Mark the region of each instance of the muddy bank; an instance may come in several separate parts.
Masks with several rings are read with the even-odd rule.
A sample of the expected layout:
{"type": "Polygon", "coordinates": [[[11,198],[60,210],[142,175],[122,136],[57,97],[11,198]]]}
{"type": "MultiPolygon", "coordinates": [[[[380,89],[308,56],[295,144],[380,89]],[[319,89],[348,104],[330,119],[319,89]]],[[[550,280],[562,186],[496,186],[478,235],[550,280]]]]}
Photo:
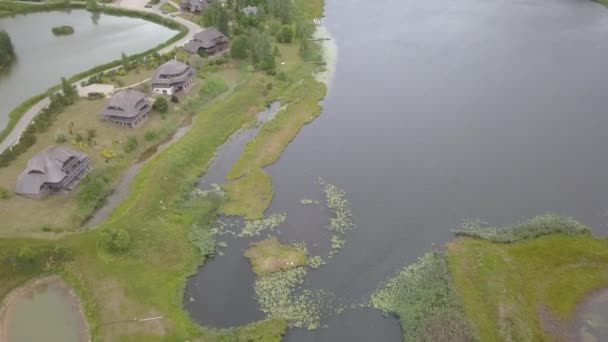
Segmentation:
{"type": "Polygon", "coordinates": [[[80,300],[74,291],[61,277],[55,275],[32,280],[10,292],[4,299],[0,307],[0,342],[23,342],[42,339],[50,341],[60,340],[65,342],[72,341],[89,341],[90,335],[86,318],[83,312],[80,300]]]}

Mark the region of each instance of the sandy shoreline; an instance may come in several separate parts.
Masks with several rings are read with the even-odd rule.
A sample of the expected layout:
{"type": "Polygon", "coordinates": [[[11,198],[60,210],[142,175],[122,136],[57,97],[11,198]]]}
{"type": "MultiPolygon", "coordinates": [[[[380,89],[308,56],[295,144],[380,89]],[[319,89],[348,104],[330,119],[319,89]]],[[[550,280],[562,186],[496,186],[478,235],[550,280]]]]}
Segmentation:
{"type": "Polygon", "coordinates": [[[13,290],[5,296],[0,305],[0,342],[8,342],[8,322],[15,303],[24,296],[26,296],[38,289],[45,286],[54,285],[59,287],[64,290],[70,301],[70,306],[79,314],[82,327],[80,333],[81,336],[80,341],[90,341],[89,329],[87,320],[83,312],[81,302],[73,289],[58,275],[53,275],[41,278],[37,278],[29,281],[13,290]]]}

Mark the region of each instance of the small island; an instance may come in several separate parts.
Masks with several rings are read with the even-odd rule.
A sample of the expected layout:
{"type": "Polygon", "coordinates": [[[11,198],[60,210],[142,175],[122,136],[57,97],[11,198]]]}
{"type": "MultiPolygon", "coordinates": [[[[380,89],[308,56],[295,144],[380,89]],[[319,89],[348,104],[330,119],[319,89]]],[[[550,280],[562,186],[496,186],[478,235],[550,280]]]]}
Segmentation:
{"type": "Polygon", "coordinates": [[[72,26],[64,25],[62,26],[57,26],[52,28],[52,33],[57,36],[66,35],[70,35],[74,33],[75,32],[73,27],[72,26]]]}
{"type": "Polygon", "coordinates": [[[5,30],[0,30],[0,70],[9,64],[14,58],[14,48],[9,35],[5,30]]]}

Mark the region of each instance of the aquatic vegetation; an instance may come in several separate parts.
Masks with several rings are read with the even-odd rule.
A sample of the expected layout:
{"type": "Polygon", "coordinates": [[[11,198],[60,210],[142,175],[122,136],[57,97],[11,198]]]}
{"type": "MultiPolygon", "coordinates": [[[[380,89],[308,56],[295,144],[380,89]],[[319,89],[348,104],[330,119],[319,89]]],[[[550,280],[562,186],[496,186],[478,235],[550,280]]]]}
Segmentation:
{"type": "Polygon", "coordinates": [[[323,314],[330,308],[331,296],[327,292],[320,290],[315,291],[309,290],[298,290],[304,281],[307,272],[305,267],[299,267],[286,271],[277,272],[260,278],[255,282],[255,292],[262,311],[271,319],[283,319],[287,320],[290,327],[296,327],[305,328],[310,330],[319,328],[323,314]]]}
{"type": "Polygon", "coordinates": [[[320,256],[312,256],[314,257],[310,257],[308,261],[309,266],[316,269],[326,264],[326,261],[320,256]]]}
{"type": "Polygon", "coordinates": [[[326,204],[332,211],[334,217],[330,218],[329,223],[325,228],[332,232],[331,243],[331,250],[329,256],[331,258],[345,245],[346,241],[343,237],[346,233],[354,228],[354,221],[350,205],[346,199],[346,196],[344,190],[334,185],[326,183],[324,179],[319,178],[319,182],[323,187],[323,191],[325,195],[326,204]]]}
{"type": "Polygon", "coordinates": [[[405,268],[371,295],[371,305],[375,308],[383,310],[386,314],[393,314],[400,319],[404,336],[404,341],[437,341],[436,337],[441,336],[442,341],[475,341],[475,335],[464,314],[450,275],[445,257],[435,250],[426,254],[415,263],[405,268]]]}
{"type": "Polygon", "coordinates": [[[68,25],[64,25],[62,26],[57,26],[52,28],[52,33],[57,36],[64,35],[70,35],[74,33],[75,31],[73,27],[68,25]]]}
{"type": "Polygon", "coordinates": [[[269,230],[271,231],[275,229],[280,225],[286,220],[286,214],[273,214],[268,217],[263,219],[250,221],[246,221],[244,226],[242,230],[238,235],[238,237],[246,237],[259,236],[263,232],[269,230]]]}
{"type": "Polygon", "coordinates": [[[318,200],[314,200],[306,198],[304,198],[300,200],[300,203],[303,205],[318,205],[320,202],[318,200]]]}
{"type": "Polygon", "coordinates": [[[480,220],[466,222],[453,232],[457,235],[473,237],[495,242],[504,243],[510,243],[518,241],[533,239],[542,236],[560,233],[568,235],[591,235],[591,229],[572,218],[562,216],[554,214],[544,214],[546,215],[537,216],[525,222],[505,227],[496,227],[490,226],[480,220]]]}
{"type": "Polygon", "coordinates": [[[325,227],[334,233],[344,234],[355,226],[354,225],[353,216],[348,202],[346,199],[344,190],[334,185],[326,183],[321,177],[318,182],[323,186],[323,193],[324,191],[327,206],[333,211],[334,217],[330,219],[329,225],[325,227]]]}
{"type": "Polygon", "coordinates": [[[283,270],[288,270],[297,267],[307,265],[306,252],[296,247],[280,243],[276,237],[273,237],[268,239],[252,244],[250,248],[246,250],[244,254],[251,262],[254,271],[258,276],[262,276],[283,270]]]}

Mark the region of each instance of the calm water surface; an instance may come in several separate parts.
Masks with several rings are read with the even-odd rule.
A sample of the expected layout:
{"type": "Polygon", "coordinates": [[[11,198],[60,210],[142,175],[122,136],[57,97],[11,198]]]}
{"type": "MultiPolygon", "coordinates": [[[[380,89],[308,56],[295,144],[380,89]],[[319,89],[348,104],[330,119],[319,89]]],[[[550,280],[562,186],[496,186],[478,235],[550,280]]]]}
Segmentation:
{"type": "Polygon", "coordinates": [[[83,330],[85,324],[80,313],[73,305],[73,300],[65,288],[53,283],[37,287],[33,292],[18,299],[11,311],[8,321],[8,341],[15,342],[54,341],[71,342],[81,342],[89,340],[83,330]]]}
{"type": "Polygon", "coordinates": [[[15,48],[17,60],[5,71],[0,74],[0,130],[6,126],[8,113],[24,100],[49,88],[58,83],[61,77],[68,77],[96,66],[120,58],[122,52],[129,54],[141,52],[154,47],[167,40],[178,33],[163,26],[146,21],[142,19],[104,15],[94,19],[92,13],[82,10],[74,10],[70,12],[50,12],[36,13],[0,19],[0,28],[8,32],[15,48]],[[60,25],[69,25],[74,27],[75,31],[74,35],[57,37],[52,34],[51,28],[60,25]]]}
{"type": "MultiPolygon", "coordinates": [[[[287,222],[280,228],[282,241],[303,240],[318,244],[321,251],[328,235],[321,229],[330,214],[322,209],[299,205],[300,198],[321,198],[321,188],[314,184],[319,176],[345,189],[357,221],[357,229],[347,235],[347,246],[323,268],[309,272],[307,287],[332,291],[343,303],[358,303],[395,272],[434,247],[439,248],[453,236],[449,231],[468,219],[482,219],[494,224],[507,224],[550,211],[572,216],[591,226],[599,236],[607,233],[608,185],[608,95],[608,10],[588,0],[497,1],[493,0],[381,0],[370,2],[351,0],[327,0],[325,24],[339,47],[339,63],[321,116],[299,133],[277,164],[267,168],[275,186],[275,197],[269,212],[287,212],[287,222]]],[[[341,315],[327,321],[327,329],[310,333],[299,329],[288,332],[286,341],[400,341],[397,322],[362,309],[340,321],[341,315]]],[[[252,287],[248,276],[241,284],[243,294],[252,287]]],[[[240,307],[225,307],[232,315],[241,315],[240,307]]],[[[233,269],[224,269],[226,279],[233,279],[233,269]]],[[[231,295],[220,290],[213,295],[221,298],[231,295]]]]}

